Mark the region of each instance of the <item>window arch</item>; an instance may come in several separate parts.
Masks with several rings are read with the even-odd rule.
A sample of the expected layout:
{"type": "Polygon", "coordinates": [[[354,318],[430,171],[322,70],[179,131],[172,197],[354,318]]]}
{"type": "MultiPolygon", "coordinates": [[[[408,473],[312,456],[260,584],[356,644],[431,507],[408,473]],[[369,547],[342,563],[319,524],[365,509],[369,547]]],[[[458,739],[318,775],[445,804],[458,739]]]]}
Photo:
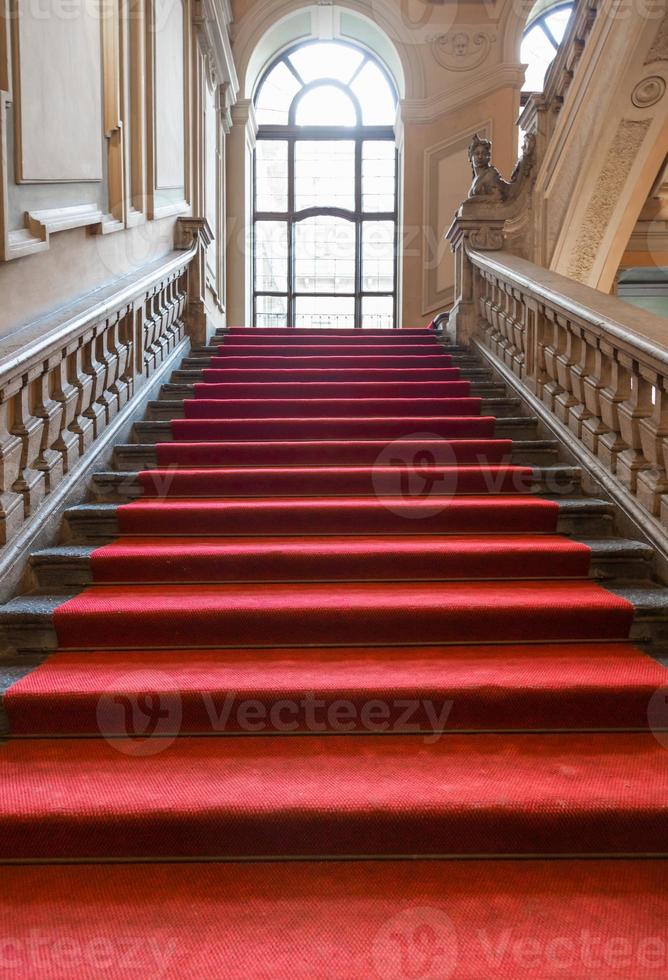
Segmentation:
{"type": "Polygon", "coordinates": [[[295,326],[326,327],[392,327],[396,325],[397,231],[397,154],[394,129],[398,94],[385,67],[366,50],[346,41],[308,41],[288,49],[269,66],[259,81],[254,101],[258,130],[254,161],[253,198],[253,322],[259,327],[295,326]]]}
{"type": "Polygon", "coordinates": [[[575,5],[574,0],[539,0],[534,5],[529,15],[523,34],[520,52],[521,63],[527,65],[523,92],[539,92],[543,90],[546,73],[563,38],[575,5]]]}

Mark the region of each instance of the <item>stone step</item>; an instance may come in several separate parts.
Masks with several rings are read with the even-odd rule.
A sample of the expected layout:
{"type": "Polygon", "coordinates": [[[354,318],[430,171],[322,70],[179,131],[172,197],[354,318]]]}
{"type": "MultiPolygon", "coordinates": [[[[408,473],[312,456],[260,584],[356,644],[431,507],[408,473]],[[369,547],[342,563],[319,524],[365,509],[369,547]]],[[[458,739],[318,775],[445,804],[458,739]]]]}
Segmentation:
{"type": "MultiPolygon", "coordinates": [[[[160,392],[159,401],[167,401],[193,399],[195,395],[194,384],[175,383],[171,382],[163,385],[160,392]]],[[[506,396],[506,387],[502,382],[484,381],[471,384],[470,395],[473,397],[478,396],[486,398],[501,398],[506,396]]],[[[266,387],[261,381],[258,386],[266,387]]]]}
{"type": "MultiPolygon", "coordinates": [[[[592,552],[590,576],[600,582],[617,584],[646,583],[651,579],[653,553],[650,547],[638,541],[614,538],[585,540],[592,552]]],[[[95,549],[94,545],[63,545],[36,551],[30,558],[31,572],[35,587],[41,591],[50,591],[64,589],[79,589],[93,582],[90,557],[95,549]]]]}
{"type": "MultiPolygon", "coordinates": [[[[538,430],[538,419],[534,416],[507,416],[497,420],[495,428],[495,437],[505,439],[513,439],[520,438],[526,440],[535,438],[538,430]]],[[[137,443],[150,444],[173,441],[170,420],[157,421],[153,420],[145,420],[134,424],[132,434],[137,443]]]]}
{"type": "MultiPolygon", "coordinates": [[[[526,493],[530,487],[533,492],[561,496],[577,494],[580,490],[582,473],[579,467],[564,465],[534,466],[531,478],[527,479],[522,475],[520,490],[526,493]]],[[[127,502],[145,495],[136,471],[102,471],[93,475],[90,488],[94,500],[102,502],[127,502]]],[[[239,467],[245,470],[256,470],[260,467],[239,467]]],[[[370,493],[374,488],[370,483],[370,493]]],[[[359,467],[349,467],[354,470],[359,467]]]]}
{"type": "MultiPolygon", "coordinates": [[[[555,440],[516,440],[513,444],[511,462],[515,465],[548,465],[556,461],[559,450],[559,443],[555,440]]],[[[114,447],[113,463],[115,469],[128,471],[151,469],[157,466],[157,456],[154,444],[146,443],[139,444],[122,444],[114,447]]]]}
{"type": "MultiPolygon", "coordinates": [[[[211,357],[220,356],[219,347],[208,346],[191,350],[190,354],[182,362],[181,368],[188,370],[210,366],[211,357]]],[[[481,365],[480,359],[469,353],[452,353],[450,363],[442,366],[459,367],[463,369],[480,369],[481,365]]],[[[275,367],[283,366],[289,368],[289,364],[279,364],[277,359],[275,367]]],[[[397,363],[396,367],[402,367],[401,363],[397,363]]],[[[360,367],[364,367],[363,363],[360,367]]]]}
{"type": "MultiPolygon", "coordinates": [[[[614,505],[600,498],[584,497],[554,497],[559,507],[557,532],[583,540],[590,540],[610,537],[614,531],[614,505]]],[[[120,533],[118,521],[118,503],[96,502],[77,505],[66,510],[65,515],[63,541],[69,545],[100,545],[116,539],[120,533]]]]}
{"type": "MultiPolygon", "coordinates": [[[[17,655],[33,657],[55,649],[58,644],[53,622],[53,610],[77,593],[75,589],[63,589],[59,592],[42,593],[33,592],[11,600],[0,608],[0,631],[5,647],[17,655]]],[[[631,630],[631,639],[646,648],[658,659],[665,659],[668,654],[668,589],[660,585],[615,586],[611,590],[632,603],[635,608],[635,615],[631,630]]],[[[91,648],[94,648],[95,638],[91,636],[91,648]]]]}
{"type": "MultiPolygon", "coordinates": [[[[493,416],[500,418],[516,415],[521,406],[521,400],[514,397],[499,396],[495,397],[482,397],[480,414],[484,416],[493,416]]],[[[166,400],[149,401],[147,408],[147,420],[160,421],[175,419],[184,417],[184,405],[183,400],[166,400]]],[[[245,416],[237,416],[242,419],[245,416]]]]}
{"type": "MultiPolygon", "coordinates": [[[[492,371],[481,366],[461,369],[460,376],[460,380],[468,380],[472,382],[479,382],[496,381],[497,383],[504,384],[501,380],[495,377],[492,371]]],[[[192,369],[185,369],[179,368],[173,372],[170,379],[171,383],[178,384],[190,384],[203,381],[203,369],[206,365],[203,365],[198,368],[192,369]]]]}

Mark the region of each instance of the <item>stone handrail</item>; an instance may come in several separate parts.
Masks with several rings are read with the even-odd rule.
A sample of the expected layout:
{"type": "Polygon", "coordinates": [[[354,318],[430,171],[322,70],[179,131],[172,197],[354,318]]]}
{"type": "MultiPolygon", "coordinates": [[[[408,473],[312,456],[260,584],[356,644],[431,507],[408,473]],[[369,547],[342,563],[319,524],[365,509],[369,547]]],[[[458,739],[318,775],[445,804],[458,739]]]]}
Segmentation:
{"type": "Polygon", "coordinates": [[[200,334],[202,256],[212,237],[204,219],[183,218],[177,228],[177,249],[147,268],[89,296],[71,308],[25,328],[3,340],[0,361],[0,547],[9,543],[37,513],[41,504],[101,436],[121,409],[126,405],[188,334],[200,334]]]}
{"type": "Polygon", "coordinates": [[[546,406],[648,512],[668,526],[668,350],[667,321],[503,251],[484,252],[463,244],[471,275],[471,297],[476,308],[477,326],[468,333],[507,366],[520,382],[546,406]]]}

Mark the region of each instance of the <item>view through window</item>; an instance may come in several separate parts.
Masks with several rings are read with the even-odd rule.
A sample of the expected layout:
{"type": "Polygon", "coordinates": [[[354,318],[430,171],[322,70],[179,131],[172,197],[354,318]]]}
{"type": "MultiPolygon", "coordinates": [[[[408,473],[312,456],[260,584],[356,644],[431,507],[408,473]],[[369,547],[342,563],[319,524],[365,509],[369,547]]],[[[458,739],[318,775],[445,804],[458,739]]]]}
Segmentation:
{"type": "Polygon", "coordinates": [[[392,327],[396,326],[397,156],[394,129],[397,95],[388,73],[370,53],[347,43],[313,41],[287,51],[270,66],[259,83],[255,103],[258,126],[253,185],[254,323],[259,327],[392,327]]]}
{"type": "Polygon", "coordinates": [[[521,63],[527,65],[523,90],[527,92],[539,92],[543,91],[546,72],[552,62],[565,33],[574,5],[573,0],[539,0],[532,9],[528,18],[522,41],[520,55],[521,63]]]}

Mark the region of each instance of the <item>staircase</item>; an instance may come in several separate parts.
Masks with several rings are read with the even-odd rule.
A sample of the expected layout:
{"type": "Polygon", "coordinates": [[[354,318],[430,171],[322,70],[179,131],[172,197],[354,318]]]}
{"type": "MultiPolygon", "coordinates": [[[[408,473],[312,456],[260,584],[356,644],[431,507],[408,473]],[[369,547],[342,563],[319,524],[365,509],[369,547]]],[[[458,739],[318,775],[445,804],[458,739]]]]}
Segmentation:
{"type": "MultiPolygon", "coordinates": [[[[667,936],[668,716],[662,696],[668,593],[654,577],[652,548],[617,534],[614,507],[583,490],[583,475],[475,356],[424,331],[259,331],[234,328],[186,358],[129,443],[115,449],[115,469],[94,475],[90,501],[67,511],[61,544],[31,556],[34,589],[0,608],[0,624],[15,655],[2,669],[5,742],[1,750],[0,853],[5,879],[0,911],[4,934],[18,937],[19,976],[62,976],[48,957],[33,971],[28,934],[58,921],[81,952],[95,938],[136,943],[136,962],[146,975],[305,978],[655,976],[639,952],[643,940],[667,936]],[[600,949],[623,934],[635,958],[615,973],[600,949]],[[565,936],[574,959],[561,974],[546,951],[565,936]],[[544,957],[531,962],[498,938],[508,930],[544,957]],[[584,929],[604,943],[585,962],[578,938],[584,929]]],[[[136,975],[115,960],[110,976],[136,975]]]]}

